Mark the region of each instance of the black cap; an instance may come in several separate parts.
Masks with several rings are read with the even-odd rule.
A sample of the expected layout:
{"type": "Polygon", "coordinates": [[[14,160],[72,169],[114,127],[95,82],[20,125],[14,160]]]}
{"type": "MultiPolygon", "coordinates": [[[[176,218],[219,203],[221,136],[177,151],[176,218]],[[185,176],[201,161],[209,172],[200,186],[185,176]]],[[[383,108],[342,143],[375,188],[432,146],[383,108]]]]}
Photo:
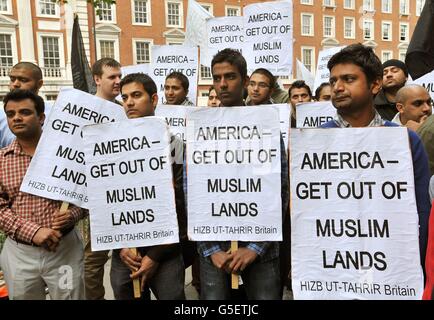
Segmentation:
{"type": "Polygon", "coordinates": [[[391,59],[383,63],[382,68],[383,66],[383,70],[388,67],[390,67],[392,66],[400,68],[404,73],[407,78],[408,76],[408,69],[404,62],[401,61],[396,59],[391,59]]]}

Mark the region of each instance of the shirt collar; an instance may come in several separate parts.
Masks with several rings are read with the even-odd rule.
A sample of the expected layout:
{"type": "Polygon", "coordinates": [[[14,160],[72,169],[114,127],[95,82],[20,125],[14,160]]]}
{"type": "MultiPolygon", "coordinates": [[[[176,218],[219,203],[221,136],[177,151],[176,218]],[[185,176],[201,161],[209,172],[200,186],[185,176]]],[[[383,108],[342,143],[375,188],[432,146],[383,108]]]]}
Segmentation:
{"type": "Polygon", "coordinates": [[[10,153],[18,155],[20,154],[24,154],[21,147],[16,139],[14,139],[12,143],[6,147],[5,148],[4,155],[6,155],[10,153]]]}
{"type": "MultiPolygon", "coordinates": [[[[379,113],[375,110],[375,115],[372,121],[365,127],[376,127],[383,126],[385,122],[381,117],[379,113]]],[[[335,122],[338,127],[346,128],[350,128],[351,127],[350,123],[349,123],[345,120],[344,120],[338,113],[334,119],[335,122]]]]}

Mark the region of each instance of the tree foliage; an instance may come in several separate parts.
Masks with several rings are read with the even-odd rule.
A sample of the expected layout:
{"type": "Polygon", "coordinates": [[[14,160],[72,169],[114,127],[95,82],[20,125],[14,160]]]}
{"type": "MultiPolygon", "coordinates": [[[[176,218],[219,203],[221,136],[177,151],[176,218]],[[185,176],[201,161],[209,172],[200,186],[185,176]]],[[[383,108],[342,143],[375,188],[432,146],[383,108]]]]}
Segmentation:
{"type": "MultiPolygon", "coordinates": [[[[114,4],[116,3],[116,0],[87,0],[87,2],[92,4],[95,7],[97,7],[101,5],[101,3],[114,4]]],[[[56,0],[57,3],[67,3],[67,0],[56,0]]]]}

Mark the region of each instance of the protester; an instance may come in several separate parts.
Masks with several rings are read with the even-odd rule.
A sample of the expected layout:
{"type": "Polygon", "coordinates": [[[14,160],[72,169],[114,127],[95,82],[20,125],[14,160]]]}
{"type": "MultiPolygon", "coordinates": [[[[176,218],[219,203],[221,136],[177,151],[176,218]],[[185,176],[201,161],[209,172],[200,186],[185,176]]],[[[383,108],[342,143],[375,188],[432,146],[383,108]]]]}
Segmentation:
{"type": "Polygon", "coordinates": [[[207,106],[210,107],[217,107],[220,105],[220,101],[218,98],[217,93],[214,87],[212,85],[209,89],[209,93],[207,102],[207,106]]]}
{"type": "Polygon", "coordinates": [[[27,90],[16,89],[7,94],[3,102],[9,128],[17,138],[10,145],[0,151],[0,165],[2,169],[0,173],[0,228],[7,236],[1,255],[0,263],[3,269],[10,299],[24,299],[41,300],[46,298],[45,288],[48,287],[51,299],[84,299],[83,264],[83,247],[82,242],[74,226],[85,214],[83,210],[72,205],[66,212],[60,212],[61,201],[51,200],[19,191],[20,186],[33,156],[42,133],[42,125],[45,119],[43,99],[31,91],[27,90]],[[67,274],[69,283],[64,283],[64,279],[67,274]]]}
{"type": "MultiPolygon", "coordinates": [[[[158,245],[138,248],[137,256],[129,249],[114,250],[112,259],[111,280],[116,300],[127,300],[134,299],[134,295],[132,279],[141,279],[141,286],[143,298],[150,299],[150,288],[158,300],[185,300],[184,285],[185,273],[181,247],[179,243],[168,245],[158,245]]],[[[158,102],[157,89],[154,81],[147,75],[140,73],[134,73],[126,76],[121,82],[120,86],[124,109],[129,119],[153,116],[158,102]]],[[[181,241],[186,238],[186,213],[183,189],[183,165],[174,163],[172,166],[174,177],[175,193],[181,241]]]]}
{"type": "Polygon", "coordinates": [[[248,101],[246,101],[247,105],[252,105],[275,104],[271,97],[274,87],[276,80],[272,73],[266,69],[260,68],[254,71],[251,75],[248,84],[247,88],[248,92],[248,101]]]}
{"type": "MultiPolygon", "coordinates": [[[[336,119],[325,124],[321,127],[328,128],[371,127],[377,127],[381,126],[392,127],[397,125],[382,119],[374,105],[374,97],[381,89],[381,62],[371,48],[358,44],[354,44],[345,48],[333,56],[327,64],[330,71],[330,81],[332,88],[332,102],[337,110],[336,119]]],[[[428,192],[430,175],[428,168],[427,156],[419,138],[415,132],[408,130],[410,140],[413,164],[417,210],[419,217],[419,245],[421,261],[421,265],[425,266],[425,256],[427,244],[428,222],[430,210],[430,201],[428,192]]]]}
{"type": "Polygon", "coordinates": [[[323,101],[330,101],[331,99],[331,88],[330,83],[326,82],[323,82],[315,91],[315,99],[320,102],[323,101]]]}
{"type": "MultiPolygon", "coordinates": [[[[102,58],[94,63],[92,67],[92,74],[97,87],[97,91],[95,95],[100,98],[119,104],[115,98],[120,94],[120,82],[122,74],[120,63],[111,58],[102,58]]],[[[109,258],[109,250],[105,250],[93,252],[91,250],[90,236],[85,246],[85,277],[86,299],[91,300],[100,300],[104,299],[105,291],[103,283],[104,275],[104,266],[109,258]]]]}
{"type": "Polygon", "coordinates": [[[171,73],[166,77],[164,87],[164,95],[165,93],[166,104],[173,105],[195,106],[192,102],[187,98],[189,87],[189,80],[185,75],[180,72],[175,72],[171,73]]]}
{"type": "Polygon", "coordinates": [[[433,144],[434,138],[434,115],[431,115],[422,123],[416,131],[422,142],[427,153],[429,162],[429,166],[431,175],[434,175],[434,142],[433,144]]]}
{"type": "Polygon", "coordinates": [[[289,102],[291,105],[291,128],[296,128],[296,105],[300,103],[308,102],[312,101],[312,93],[310,87],[302,80],[298,80],[293,83],[288,91],[289,95],[289,102]]]}
{"type": "MultiPolygon", "coordinates": [[[[230,274],[240,274],[244,284],[248,299],[281,299],[281,284],[279,270],[279,242],[239,242],[239,249],[234,252],[229,252],[230,246],[230,241],[202,241],[197,243],[200,257],[201,281],[201,300],[230,299],[230,274]]],[[[214,86],[221,101],[221,106],[227,107],[244,106],[243,91],[249,80],[247,76],[247,65],[245,59],[238,51],[231,49],[224,49],[214,56],[212,63],[212,71],[214,86]]],[[[285,155],[283,142],[281,138],[282,152],[281,151],[282,170],[282,216],[286,213],[288,201],[288,166],[285,155]]]]}
{"type": "MultiPolygon", "coordinates": [[[[39,90],[43,84],[43,78],[41,69],[36,65],[30,62],[20,62],[13,66],[9,74],[9,90],[11,91],[15,89],[29,90],[38,95],[39,90]]],[[[0,112],[0,149],[8,145],[12,142],[15,137],[9,128],[7,122],[4,112],[0,112]]],[[[45,114],[48,115],[50,110],[46,104],[45,109],[45,114]]]]}
{"type": "Polygon", "coordinates": [[[410,84],[401,88],[397,93],[396,98],[396,105],[398,112],[391,121],[401,126],[405,126],[415,131],[419,128],[422,124],[432,113],[432,100],[426,89],[422,86],[414,84],[410,84]]]}
{"type": "Polygon", "coordinates": [[[404,62],[395,59],[391,59],[383,63],[382,67],[383,73],[383,77],[382,88],[376,96],[374,101],[375,107],[378,112],[383,119],[391,121],[398,111],[396,107],[396,95],[399,89],[400,89],[406,84],[408,76],[408,71],[406,66],[404,62]]]}

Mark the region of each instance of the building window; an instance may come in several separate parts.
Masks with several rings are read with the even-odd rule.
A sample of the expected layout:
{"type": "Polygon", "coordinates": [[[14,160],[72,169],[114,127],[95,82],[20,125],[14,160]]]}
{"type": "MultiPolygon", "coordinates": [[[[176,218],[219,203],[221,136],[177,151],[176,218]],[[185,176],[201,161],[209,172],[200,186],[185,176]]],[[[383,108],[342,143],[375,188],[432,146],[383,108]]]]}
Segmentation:
{"type": "Polygon", "coordinates": [[[212,68],[201,65],[200,75],[201,79],[207,80],[211,80],[212,79],[211,70],[211,69],[212,68]]]}
{"type": "Polygon", "coordinates": [[[331,16],[324,16],[324,22],[323,20],[324,25],[323,34],[324,37],[334,37],[335,35],[335,17],[331,16]]]}
{"type": "Polygon", "coordinates": [[[313,14],[302,14],[301,19],[302,26],[301,27],[302,32],[300,33],[304,36],[313,36],[314,34],[313,30],[314,26],[313,14]]]}
{"type": "Polygon", "coordinates": [[[11,0],[0,0],[0,13],[11,14],[12,14],[12,11],[11,0]]]}
{"type": "Polygon", "coordinates": [[[50,37],[42,36],[43,61],[44,75],[46,77],[62,77],[61,70],[60,50],[59,45],[59,37],[50,37]]]}
{"type": "Polygon", "coordinates": [[[313,4],[313,0],[300,0],[300,4],[308,5],[312,5],[313,4]]]}
{"type": "Polygon", "coordinates": [[[314,49],[312,48],[302,48],[302,62],[305,66],[310,72],[313,72],[314,64],[314,49]]]}
{"type": "Polygon", "coordinates": [[[364,39],[367,40],[373,40],[374,38],[374,22],[371,20],[364,20],[364,39]]]}
{"type": "Polygon", "coordinates": [[[382,60],[383,64],[384,62],[389,60],[393,58],[393,52],[391,51],[382,51],[382,60]]]}
{"type": "Polygon", "coordinates": [[[241,11],[240,7],[226,6],[226,16],[239,16],[241,15],[241,11]]]}
{"type": "Polygon", "coordinates": [[[392,39],[392,26],[391,22],[382,22],[382,40],[385,41],[391,41],[392,39]]]}
{"type": "Polygon", "coordinates": [[[0,77],[7,77],[9,74],[9,72],[13,65],[12,39],[12,36],[7,34],[0,34],[0,77]]]}
{"type": "Polygon", "coordinates": [[[150,61],[150,42],[140,41],[136,41],[135,44],[136,64],[140,64],[149,63],[150,61]]]}
{"type": "Polygon", "coordinates": [[[370,11],[370,12],[374,11],[374,0],[363,0],[363,10],[366,11],[370,11]]]}
{"type": "Polygon", "coordinates": [[[323,5],[326,7],[335,7],[335,0],[323,0],[323,5]]]}
{"type": "Polygon", "coordinates": [[[344,38],[349,39],[354,39],[355,37],[355,18],[344,18],[344,38]]]}
{"type": "Polygon", "coordinates": [[[400,50],[399,55],[399,60],[403,61],[404,62],[405,62],[406,52],[406,50],[400,50]]]}
{"type": "Polygon", "coordinates": [[[401,15],[408,15],[409,13],[409,4],[408,0],[400,0],[400,11],[399,11],[401,15]]]}
{"type": "Polygon", "coordinates": [[[213,5],[208,3],[199,3],[204,9],[212,15],[213,15],[213,5]]]}
{"type": "Polygon", "coordinates": [[[425,4],[425,0],[416,0],[416,16],[420,16],[421,13],[425,4]]]}
{"type": "Polygon", "coordinates": [[[39,12],[41,15],[52,16],[56,16],[57,14],[56,7],[57,5],[55,0],[39,0],[39,12]]]}
{"type": "Polygon", "coordinates": [[[46,94],[46,99],[44,100],[49,101],[55,101],[57,98],[57,94],[46,94]]]}
{"type": "Polygon", "coordinates": [[[166,2],[167,18],[167,26],[172,27],[180,27],[180,29],[183,25],[183,21],[182,23],[183,17],[183,12],[182,3],[180,2],[166,2]]]}
{"type": "Polygon", "coordinates": [[[98,22],[108,22],[115,23],[116,21],[116,9],[115,5],[113,5],[103,2],[102,1],[99,5],[99,14],[97,17],[98,22]]]}
{"type": "Polygon", "coordinates": [[[385,13],[392,13],[392,5],[391,0],[382,0],[382,12],[385,13]]]}
{"type": "Polygon", "coordinates": [[[400,23],[400,41],[404,42],[408,42],[409,40],[409,24],[407,23],[400,23]]]}
{"type": "Polygon", "coordinates": [[[114,47],[115,45],[115,41],[107,40],[100,40],[100,59],[103,58],[111,58],[115,59],[115,51],[114,47]]]}
{"type": "Polygon", "coordinates": [[[344,0],[344,9],[354,9],[355,7],[355,5],[354,0],[344,0]]]}
{"type": "Polygon", "coordinates": [[[134,9],[134,18],[133,20],[135,24],[142,24],[149,25],[150,23],[150,18],[149,20],[150,14],[150,1],[148,0],[135,0],[133,1],[134,9]]]}

